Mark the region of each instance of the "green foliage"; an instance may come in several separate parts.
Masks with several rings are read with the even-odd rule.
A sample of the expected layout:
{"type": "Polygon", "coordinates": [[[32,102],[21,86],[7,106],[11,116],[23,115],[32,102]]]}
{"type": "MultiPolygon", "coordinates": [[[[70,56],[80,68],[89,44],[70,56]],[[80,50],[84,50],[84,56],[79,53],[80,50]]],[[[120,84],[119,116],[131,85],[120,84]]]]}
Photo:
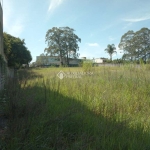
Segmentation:
{"type": "Polygon", "coordinates": [[[11,42],[8,34],[4,32],[3,35],[3,39],[4,53],[7,58],[8,57],[11,51],[11,42]]]}
{"type": "Polygon", "coordinates": [[[5,76],[3,77],[6,77],[7,70],[6,69],[7,65],[2,55],[0,55],[0,62],[1,74],[5,76]]]}
{"type": "Polygon", "coordinates": [[[30,52],[25,45],[25,41],[10,35],[10,34],[5,33],[3,34],[4,40],[4,52],[6,56],[8,62],[8,66],[11,67],[19,68],[22,64],[29,64],[29,63],[32,59],[31,53],[30,52]]]}
{"type": "Polygon", "coordinates": [[[150,59],[148,59],[147,62],[147,64],[150,64],[150,59]]]}
{"type": "Polygon", "coordinates": [[[105,59],[104,62],[105,63],[111,63],[113,62],[109,59],[105,59]]]}
{"type": "Polygon", "coordinates": [[[139,62],[141,58],[146,63],[150,56],[150,40],[149,42],[150,36],[150,30],[147,28],[143,28],[141,29],[140,30],[136,32],[133,31],[129,31],[122,36],[121,39],[120,43],[119,44],[119,48],[124,51],[123,59],[126,60],[135,61],[139,62]]]}
{"type": "Polygon", "coordinates": [[[82,63],[82,67],[85,72],[92,71],[93,63],[91,60],[84,60],[82,63]]]}
{"type": "Polygon", "coordinates": [[[114,50],[116,50],[116,48],[114,44],[110,45],[110,44],[106,46],[108,47],[104,50],[110,55],[110,61],[112,61],[112,56],[114,53],[118,53],[114,50]]]}
{"type": "Polygon", "coordinates": [[[143,65],[144,63],[143,59],[141,57],[140,61],[140,65],[143,65]]]}
{"type": "Polygon", "coordinates": [[[83,67],[83,61],[82,59],[79,63],[79,67],[83,67]]]}
{"type": "MultiPolygon", "coordinates": [[[[3,91],[5,83],[7,82],[7,65],[6,60],[5,60],[3,55],[0,54],[0,85],[1,83],[0,88],[0,93],[3,91]]],[[[0,96],[1,98],[1,94],[0,96]]],[[[0,109],[1,109],[1,108],[0,107],[0,109]]]]}
{"type": "Polygon", "coordinates": [[[122,64],[123,62],[123,60],[121,59],[114,59],[112,62],[115,64],[122,64]]]}
{"type": "Polygon", "coordinates": [[[60,65],[64,65],[62,64],[64,63],[69,66],[69,58],[78,58],[79,56],[80,55],[76,52],[79,50],[78,43],[79,42],[81,42],[81,39],[75,34],[74,33],[74,29],[72,29],[68,27],[62,27],[56,28],[58,27],[53,27],[53,28],[48,30],[46,34],[46,42],[48,46],[45,50],[46,53],[51,55],[52,56],[58,56],[60,59],[60,65]],[[66,62],[64,62],[64,59],[66,59],[66,62]]]}

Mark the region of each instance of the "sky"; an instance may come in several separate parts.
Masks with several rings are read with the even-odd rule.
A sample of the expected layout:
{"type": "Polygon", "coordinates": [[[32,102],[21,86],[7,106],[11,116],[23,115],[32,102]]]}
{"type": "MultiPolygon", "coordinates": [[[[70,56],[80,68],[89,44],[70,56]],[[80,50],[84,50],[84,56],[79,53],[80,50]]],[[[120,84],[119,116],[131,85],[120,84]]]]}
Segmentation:
{"type": "Polygon", "coordinates": [[[79,49],[80,57],[86,57],[89,59],[98,58],[102,57],[109,58],[109,55],[104,51],[107,47],[108,44],[115,44],[117,52],[118,53],[113,55],[113,59],[121,58],[123,53],[119,50],[118,45],[120,42],[122,35],[123,35],[130,30],[137,31],[144,27],[148,28],[150,29],[150,0],[85,0],[23,0],[3,0],[3,20],[4,32],[8,32],[7,33],[25,40],[26,46],[30,51],[33,59],[32,61],[36,61],[36,56],[38,56],[42,53],[44,53],[44,49],[48,46],[45,42],[45,38],[46,32],[50,29],[54,27],[65,27],[67,26],[74,29],[75,31],[74,33],[81,39],[81,43],[78,43],[79,49]]]}

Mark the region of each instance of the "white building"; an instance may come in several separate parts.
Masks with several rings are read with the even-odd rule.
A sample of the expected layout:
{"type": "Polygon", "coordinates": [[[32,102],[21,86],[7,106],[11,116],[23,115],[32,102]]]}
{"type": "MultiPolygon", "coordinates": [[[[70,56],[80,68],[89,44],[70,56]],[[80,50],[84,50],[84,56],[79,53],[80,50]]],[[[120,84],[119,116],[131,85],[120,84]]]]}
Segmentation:
{"type": "Polygon", "coordinates": [[[103,63],[103,59],[101,58],[95,58],[93,61],[93,63],[99,63],[97,64],[103,63]]]}

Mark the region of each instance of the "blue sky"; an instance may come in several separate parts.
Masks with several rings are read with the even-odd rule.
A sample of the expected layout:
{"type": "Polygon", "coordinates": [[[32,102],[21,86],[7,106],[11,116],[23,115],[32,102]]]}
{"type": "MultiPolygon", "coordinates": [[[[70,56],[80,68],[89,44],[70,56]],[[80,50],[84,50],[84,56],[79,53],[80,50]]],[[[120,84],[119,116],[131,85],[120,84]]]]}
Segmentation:
{"type": "Polygon", "coordinates": [[[53,27],[63,27],[67,26],[71,28],[75,29],[75,33],[81,38],[81,43],[79,43],[79,49],[80,57],[94,58],[105,57],[109,58],[108,54],[104,50],[108,44],[115,44],[117,50],[117,54],[114,54],[113,59],[120,58],[122,55],[118,49],[118,45],[123,34],[130,30],[137,31],[144,27],[150,28],[150,0],[104,0],[66,0],[3,0],[3,9],[4,27],[4,31],[14,36],[19,37],[22,39],[25,39],[26,45],[31,52],[34,62],[37,56],[44,52],[46,46],[45,41],[45,37],[47,30],[53,27]]]}

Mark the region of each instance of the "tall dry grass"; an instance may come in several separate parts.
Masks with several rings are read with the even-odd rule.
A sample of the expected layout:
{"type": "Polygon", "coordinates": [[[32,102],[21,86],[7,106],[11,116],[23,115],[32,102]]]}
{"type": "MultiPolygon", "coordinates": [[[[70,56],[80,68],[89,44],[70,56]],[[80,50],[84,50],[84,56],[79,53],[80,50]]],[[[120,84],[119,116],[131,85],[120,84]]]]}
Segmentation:
{"type": "Polygon", "coordinates": [[[150,70],[148,65],[139,67],[132,65],[127,65],[119,67],[105,67],[105,66],[93,68],[91,66],[87,69],[81,68],[49,68],[41,69],[23,70],[19,71],[18,81],[11,83],[7,89],[7,104],[4,108],[9,119],[8,130],[8,136],[3,139],[3,149],[30,149],[44,149],[42,150],[51,149],[104,149],[102,150],[117,149],[124,150],[131,149],[150,149],[150,116],[149,118],[150,110],[150,70]],[[88,70],[94,74],[86,74],[81,76],[81,78],[65,78],[61,80],[57,77],[57,73],[61,70],[67,73],[76,73],[74,72],[82,73],[88,70]]]}

